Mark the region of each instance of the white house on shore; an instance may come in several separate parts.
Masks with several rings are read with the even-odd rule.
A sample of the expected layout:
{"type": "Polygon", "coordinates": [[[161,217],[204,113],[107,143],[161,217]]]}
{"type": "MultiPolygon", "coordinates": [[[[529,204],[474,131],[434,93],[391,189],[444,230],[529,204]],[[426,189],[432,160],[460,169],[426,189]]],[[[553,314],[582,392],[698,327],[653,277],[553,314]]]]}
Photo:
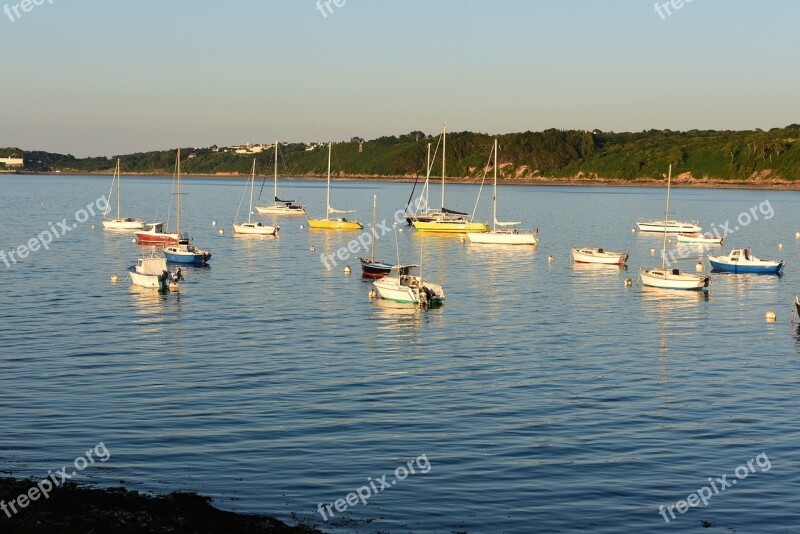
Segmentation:
{"type": "Polygon", "coordinates": [[[24,160],[22,158],[5,157],[7,158],[0,158],[0,164],[5,164],[6,168],[16,167],[20,167],[24,165],[24,160]]]}

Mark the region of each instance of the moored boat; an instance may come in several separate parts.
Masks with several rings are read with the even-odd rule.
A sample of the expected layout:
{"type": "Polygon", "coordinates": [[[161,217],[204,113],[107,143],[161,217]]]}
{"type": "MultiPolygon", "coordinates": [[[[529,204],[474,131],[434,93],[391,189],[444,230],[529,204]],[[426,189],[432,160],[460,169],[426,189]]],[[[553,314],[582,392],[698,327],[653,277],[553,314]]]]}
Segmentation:
{"type": "Polygon", "coordinates": [[[194,245],[188,241],[182,241],[178,243],[167,245],[164,249],[164,254],[168,262],[175,263],[197,265],[205,265],[211,258],[211,252],[205,251],[194,245]]]}
{"type": "Polygon", "coordinates": [[[636,224],[641,232],[674,233],[679,233],[690,234],[702,232],[702,228],[694,221],[690,222],[671,220],[654,220],[646,221],[637,219],[636,224]]]}
{"type": "MultiPolygon", "coordinates": [[[[643,285],[658,288],[678,290],[702,290],[709,287],[710,283],[710,278],[705,276],[689,273],[682,273],[678,268],[667,268],[666,263],[666,248],[668,229],[667,225],[662,221],[663,242],[662,247],[662,260],[661,267],[648,269],[640,268],[639,275],[643,285]]],[[[668,170],[665,217],[664,221],[668,221],[669,208],[672,164],[668,170]]]]}
{"type": "MultiPolygon", "coordinates": [[[[253,199],[256,161],[254,157],[250,185],[250,199],[248,209],[248,218],[247,222],[241,223],[237,223],[239,209],[234,219],[233,226],[234,234],[258,235],[275,236],[281,227],[264,225],[259,221],[252,221],[253,199]]],[[[245,188],[243,195],[247,192],[245,188]]],[[[239,208],[241,208],[242,199],[239,208]]]]}
{"type": "Polygon", "coordinates": [[[331,214],[341,214],[352,213],[352,210],[338,210],[331,207],[330,202],[331,166],[332,142],[329,143],[328,160],[327,183],[326,206],[326,217],[322,219],[308,219],[309,228],[314,229],[337,230],[357,230],[363,228],[360,222],[356,221],[351,221],[343,217],[335,218],[330,217],[331,214]]]}
{"type": "Polygon", "coordinates": [[[601,248],[572,248],[571,251],[574,261],[580,263],[590,263],[612,265],[624,265],[628,257],[628,253],[607,251],[601,248]]]}
{"type": "Polygon", "coordinates": [[[129,273],[132,283],[142,287],[161,290],[167,290],[171,279],[167,266],[166,259],[163,257],[152,256],[138,259],[137,264],[129,269],[129,273]]]}
{"type": "Polygon", "coordinates": [[[170,232],[166,231],[166,222],[155,222],[153,223],[145,223],[143,230],[135,232],[136,237],[140,244],[151,245],[155,245],[173,243],[177,243],[182,240],[188,239],[188,235],[177,232],[170,232]]]}
{"type": "Polygon", "coordinates": [[[697,233],[679,233],[677,237],[677,242],[688,243],[718,245],[723,245],[724,237],[717,237],[700,233],[697,233]]]}
{"type": "Polygon", "coordinates": [[[255,209],[258,214],[264,215],[287,216],[306,216],[305,206],[295,204],[293,200],[281,200],[278,196],[278,144],[277,139],[275,143],[274,182],[274,189],[273,193],[274,201],[273,205],[263,206],[256,205],[255,209]]]}
{"type": "Polygon", "coordinates": [[[713,270],[717,272],[728,272],[736,274],[742,273],[763,274],[780,274],[785,264],[784,260],[762,260],[752,255],[749,248],[742,249],[734,249],[726,256],[717,256],[709,255],[708,260],[713,270]]]}
{"type": "Polygon", "coordinates": [[[493,150],[494,158],[493,201],[493,226],[491,231],[468,232],[467,236],[471,243],[480,244],[526,245],[536,245],[538,242],[537,238],[538,230],[534,230],[530,232],[522,232],[512,227],[520,225],[522,222],[501,222],[497,220],[497,179],[499,162],[498,161],[498,142],[495,138],[493,150]]]}
{"type": "Polygon", "coordinates": [[[363,277],[372,278],[381,278],[388,275],[393,265],[387,263],[375,260],[375,252],[377,239],[377,234],[376,230],[377,224],[377,195],[374,195],[373,202],[373,218],[372,231],[371,258],[358,258],[361,264],[363,277]]]}
{"type": "Polygon", "coordinates": [[[389,275],[373,282],[379,298],[401,303],[418,305],[424,307],[441,306],[445,299],[444,289],[440,285],[422,281],[419,265],[394,265],[389,275]]]}
{"type": "Polygon", "coordinates": [[[145,223],[141,220],[129,217],[121,217],[121,204],[120,161],[118,158],[112,184],[112,191],[116,181],[116,193],[117,213],[116,218],[110,219],[105,218],[109,211],[107,208],[102,222],[104,229],[113,230],[139,230],[144,228],[145,223]]]}

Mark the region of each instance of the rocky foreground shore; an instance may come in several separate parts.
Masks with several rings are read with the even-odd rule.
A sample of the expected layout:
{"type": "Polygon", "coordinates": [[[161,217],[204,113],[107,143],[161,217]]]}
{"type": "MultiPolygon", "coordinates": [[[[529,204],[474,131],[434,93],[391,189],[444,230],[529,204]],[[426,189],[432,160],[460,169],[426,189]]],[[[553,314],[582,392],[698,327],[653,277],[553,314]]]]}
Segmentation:
{"type": "Polygon", "coordinates": [[[47,499],[40,498],[34,502],[28,502],[23,510],[15,503],[16,513],[7,505],[36,486],[36,481],[24,479],[0,478],[0,502],[5,503],[7,512],[0,512],[0,533],[28,533],[32,534],[58,532],[81,533],[221,533],[247,534],[252,533],[301,534],[320,533],[315,529],[304,525],[290,526],[272,517],[237,514],[216,509],[209,503],[211,499],[190,493],[173,493],[162,496],[150,496],[122,488],[100,489],[68,483],[52,492],[47,499]]]}

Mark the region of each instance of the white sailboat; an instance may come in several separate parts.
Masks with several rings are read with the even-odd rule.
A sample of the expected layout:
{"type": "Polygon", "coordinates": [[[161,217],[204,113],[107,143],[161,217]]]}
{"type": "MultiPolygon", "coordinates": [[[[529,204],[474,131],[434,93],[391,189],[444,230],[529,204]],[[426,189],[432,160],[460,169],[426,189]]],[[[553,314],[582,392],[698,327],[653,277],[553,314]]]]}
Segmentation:
{"type": "MultiPolygon", "coordinates": [[[[665,225],[663,231],[662,262],[660,268],[654,268],[650,269],[640,268],[640,277],[643,285],[647,286],[667,289],[688,290],[702,290],[706,288],[710,285],[710,278],[705,276],[687,273],[682,273],[678,268],[668,269],[666,266],[666,247],[668,230],[665,225]]],[[[668,175],[665,221],[668,219],[669,207],[672,166],[670,164],[668,175]]]]}
{"type": "Polygon", "coordinates": [[[276,139],[275,144],[274,180],[274,190],[273,192],[274,204],[266,206],[256,206],[257,213],[263,215],[290,216],[302,216],[306,215],[306,211],[305,206],[294,204],[294,200],[281,200],[278,196],[277,176],[278,174],[278,143],[276,139]]]}
{"type": "Polygon", "coordinates": [[[586,263],[610,265],[625,265],[628,257],[628,253],[622,252],[615,252],[607,251],[601,248],[573,248],[571,251],[573,258],[576,263],[586,263]]]}
{"type": "Polygon", "coordinates": [[[326,215],[324,219],[308,219],[309,227],[313,229],[352,230],[362,229],[363,227],[359,221],[350,221],[343,217],[331,218],[330,214],[343,214],[352,213],[354,210],[339,210],[331,207],[330,202],[331,166],[332,142],[329,143],[327,182],[326,207],[326,215]]]}
{"type": "Polygon", "coordinates": [[[521,225],[521,222],[501,222],[497,220],[497,186],[498,164],[498,142],[495,138],[494,145],[494,174],[493,197],[493,226],[491,231],[485,232],[471,232],[467,233],[470,242],[478,244],[528,245],[537,245],[537,240],[536,231],[522,233],[510,227],[521,225]]]}
{"type": "Polygon", "coordinates": [[[121,215],[121,199],[120,168],[120,160],[118,159],[111,187],[113,192],[114,184],[116,181],[116,193],[117,214],[115,219],[105,219],[109,212],[109,208],[105,211],[102,223],[104,229],[113,230],[139,230],[144,228],[144,221],[133,218],[123,218],[121,215]]]}
{"type": "MultiPolygon", "coordinates": [[[[253,198],[255,175],[256,159],[254,158],[250,183],[250,200],[248,210],[248,218],[247,222],[239,223],[237,221],[239,210],[237,213],[233,223],[234,234],[257,235],[268,235],[272,236],[276,235],[280,227],[276,226],[263,225],[260,221],[252,221],[253,202],[253,198]]],[[[241,201],[239,206],[241,209],[241,201]]]]}

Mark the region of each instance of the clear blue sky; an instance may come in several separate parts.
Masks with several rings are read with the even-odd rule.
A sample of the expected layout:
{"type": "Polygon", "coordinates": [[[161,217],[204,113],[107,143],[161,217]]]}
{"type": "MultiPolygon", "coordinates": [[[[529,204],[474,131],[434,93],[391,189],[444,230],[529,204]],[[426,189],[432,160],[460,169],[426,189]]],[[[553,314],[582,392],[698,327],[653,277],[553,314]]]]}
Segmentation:
{"type": "Polygon", "coordinates": [[[800,75],[797,38],[800,3],[794,0],[695,0],[662,19],[648,0],[349,0],[324,18],[312,0],[242,0],[225,2],[202,0],[47,0],[15,20],[0,12],[0,44],[2,51],[0,145],[86,155],[111,155],[141,150],[254,142],[342,139],[437,130],[446,119],[451,129],[492,133],[559,128],[616,130],[669,129],[766,129],[800,121],[800,75]]]}

